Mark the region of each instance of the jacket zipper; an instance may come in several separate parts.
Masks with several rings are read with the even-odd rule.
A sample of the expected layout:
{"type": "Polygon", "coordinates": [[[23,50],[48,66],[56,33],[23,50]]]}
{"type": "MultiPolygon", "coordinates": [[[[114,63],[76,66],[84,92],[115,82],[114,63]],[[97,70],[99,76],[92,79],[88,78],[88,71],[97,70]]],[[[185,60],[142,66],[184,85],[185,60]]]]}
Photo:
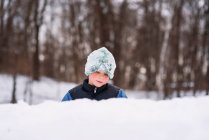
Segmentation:
{"type": "Polygon", "coordinates": [[[96,93],[97,88],[95,86],[94,90],[94,93],[96,93]]]}

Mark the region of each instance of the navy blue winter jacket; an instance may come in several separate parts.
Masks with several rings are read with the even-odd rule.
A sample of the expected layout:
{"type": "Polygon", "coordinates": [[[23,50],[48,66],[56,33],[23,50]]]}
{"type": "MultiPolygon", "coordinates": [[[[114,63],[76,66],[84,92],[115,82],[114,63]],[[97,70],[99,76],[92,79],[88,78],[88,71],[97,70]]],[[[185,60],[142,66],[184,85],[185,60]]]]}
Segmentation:
{"type": "Polygon", "coordinates": [[[127,98],[126,94],[125,94],[124,90],[121,89],[117,87],[110,84],[106,84],[101,87],[96,87],[89,84],[88,83],[88,79],[87,79],[83,81],[83,84],[77,86],[67,92],[67,93],[62,100],[63,101],[68,101],[72,100],[85,98],[95,100],[100,100],[114,98],[127,98]]]}

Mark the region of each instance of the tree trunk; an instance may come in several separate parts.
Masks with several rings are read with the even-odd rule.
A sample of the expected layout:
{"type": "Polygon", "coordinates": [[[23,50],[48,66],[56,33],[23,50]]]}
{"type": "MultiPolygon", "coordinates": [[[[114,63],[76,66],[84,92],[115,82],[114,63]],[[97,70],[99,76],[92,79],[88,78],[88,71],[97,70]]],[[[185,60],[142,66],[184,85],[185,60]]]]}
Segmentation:
{"type": "Polygon", "coordinates": [[[17,103],[16,94],[16,74],[13,74],[13,86],[12,95],[11,102],[9,102],[14,104],[17,103]]]}
{"type": "Polygon", "coordinates": [[[35,10],[34,15],[35,33],[34,37],[35,41],[35,50],[33,58],[33,79],[35,80],[39,80],[40,74],[40,66],[39,53],[40,55],[39,48],[39,35],[41,26],[43,22],[43,18],[44,14],[43,16],[47,3],[47,0],[44,0],[44,4],[41,10],[39,12],[39,8],[40,4],[38,0],[35,0],[35,10]]]}
{"type": "Polygon", "coordinates": [[[40,75],[39,70],[40,66],[39,62],[40,64],[39,59],[39,30],[40,26],[38,22],[38,17],[39,1],[35,1],[35,10],[34,15],[35,33],[34,37],[35,39],[35,43],[34,48],[35,46],[35,51],[33,57],[33,79],[35,80],[39,80],[40,75]]]}

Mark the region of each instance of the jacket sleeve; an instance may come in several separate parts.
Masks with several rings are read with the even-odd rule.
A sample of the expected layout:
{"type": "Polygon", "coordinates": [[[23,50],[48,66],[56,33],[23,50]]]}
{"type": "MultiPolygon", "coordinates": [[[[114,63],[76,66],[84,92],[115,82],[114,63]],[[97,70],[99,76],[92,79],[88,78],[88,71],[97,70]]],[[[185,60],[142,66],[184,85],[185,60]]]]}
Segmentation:
{"type": "Polygon", "coordinates": [[[118,93],[117,98],[128,98],[127,95],[126,95],[124,90],[120,89],[118,93]]]}
{"type": "Polygon", "coordinates": [[[72,97],[69,91],[64,97],[63,96],[62,102],[65,101],[71,101],[72,99],[72,97]]]}

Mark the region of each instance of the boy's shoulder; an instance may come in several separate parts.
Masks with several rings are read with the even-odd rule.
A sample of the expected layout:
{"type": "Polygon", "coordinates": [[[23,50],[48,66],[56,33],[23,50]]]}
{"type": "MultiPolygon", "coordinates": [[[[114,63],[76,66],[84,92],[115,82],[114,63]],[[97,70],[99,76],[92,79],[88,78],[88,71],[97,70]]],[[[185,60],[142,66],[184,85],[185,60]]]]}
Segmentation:
{"type": "Polygon", "coordinates": [[[108,88],[111,88],[117,90],[118,92],[121,88],[112,84],[108,83],[108,88]]]}
{"type": "Polygon", "coordinates": [[[78,89],[82,87],[82,84],[80,84],[70,89],[68,92],[71,93],[78,89]]]}

